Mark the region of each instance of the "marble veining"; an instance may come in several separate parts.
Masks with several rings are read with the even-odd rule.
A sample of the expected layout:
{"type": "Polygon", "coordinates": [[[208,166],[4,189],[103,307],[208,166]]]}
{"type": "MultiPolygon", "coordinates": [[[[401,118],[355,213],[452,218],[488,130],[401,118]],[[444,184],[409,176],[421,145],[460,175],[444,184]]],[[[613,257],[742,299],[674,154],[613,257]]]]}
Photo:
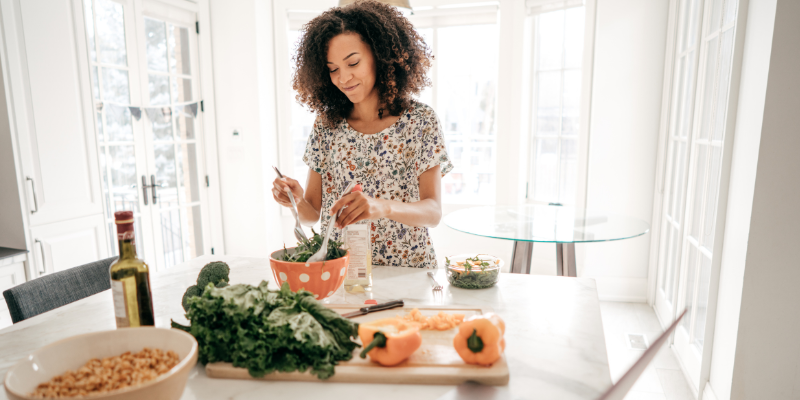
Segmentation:
{"type": "MultiPolygon", "coordinates": [[[[507,355],[511,377],[509,386],[499,388],[499,392],[515,399],[596,399],[611,383],[606,348],[595,283],[592,279],[509,274],[502,274],[496,287],[480,290],[472,290],[449,287],[443,270],[437,270],[437,278],[445,287],[440,293],[432,291],[425,270],[390,267],[375,267],[373,292],[349,294],[341,288],[331,297],[322,301],[329,304],[363,304],[367,298],[382,301],[401,298],[409,305],[445,305],[490,306],[506,321],[507,355]]],[[[182,400],[207,399],[320,398],[379,397],[383,400],[398,399],[436,399],[451,390],[453,386],[352,384],[272,382],[209,379],[202,367],[198,365],[190,377],[182,400]]],[[[82,333],[115,329],[110,291],[105,291],[47,313],[32,318],[0,331],[0,376],[4,376],[7,369],[31,351],[54,341],[82,333]]],[[[202,256],[151,277],[157,327],[169,327],[170,319],[186,322],[180,303],[185,288],[194,283],[199,269],[210,261],[223,260],[231,266],[231,283],[257,284],[263,279],[274,283],[267,259],[230,256],[202,256]]],[[[7,398],[2,391],[0,400],[7,398]]]]}

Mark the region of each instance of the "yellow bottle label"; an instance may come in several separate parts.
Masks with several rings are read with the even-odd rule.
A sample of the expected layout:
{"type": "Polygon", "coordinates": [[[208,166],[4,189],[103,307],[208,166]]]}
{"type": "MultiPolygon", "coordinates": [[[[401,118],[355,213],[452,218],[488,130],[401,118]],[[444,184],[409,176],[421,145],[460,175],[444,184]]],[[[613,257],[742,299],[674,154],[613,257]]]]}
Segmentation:
{"type": "Polygon", "coordinates": [[[114,304],[116,321],[118,328],[129,327],[136,327],[140,326],[139,311],[137,293],[137,288],[135,276],[131,276],[118,280],[112,280],[112,293],[114,304]]]}

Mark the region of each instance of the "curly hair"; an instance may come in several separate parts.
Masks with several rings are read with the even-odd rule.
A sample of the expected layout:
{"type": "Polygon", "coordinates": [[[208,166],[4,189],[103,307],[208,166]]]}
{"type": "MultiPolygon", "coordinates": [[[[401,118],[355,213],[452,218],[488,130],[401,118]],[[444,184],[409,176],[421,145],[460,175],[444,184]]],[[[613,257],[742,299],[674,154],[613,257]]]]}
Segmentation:
{"type": "Polygon", "coordinates": [[[430,49],[408,20],[394,7],[372,0],[359,0],[354,3],[343,7],[335,7],[321,14],[303,26],[294,61],[296,66],[292,81],[294,90],[298,93],[296,99],[318,114],[325,126],[334,127],[350,114],[354,105],[341,90],[331,82],[329,69],[326,65],[329,41],[337,35],[350,32],[358,34],[364,43],[370,47],[376,63],[376,87],[378,91],[380,104],[379,117],[383,116],[384,110],[393,115],[398,115],[411,104],[412,96],[431,84],[427,74],[433,58],[430,49]]]}

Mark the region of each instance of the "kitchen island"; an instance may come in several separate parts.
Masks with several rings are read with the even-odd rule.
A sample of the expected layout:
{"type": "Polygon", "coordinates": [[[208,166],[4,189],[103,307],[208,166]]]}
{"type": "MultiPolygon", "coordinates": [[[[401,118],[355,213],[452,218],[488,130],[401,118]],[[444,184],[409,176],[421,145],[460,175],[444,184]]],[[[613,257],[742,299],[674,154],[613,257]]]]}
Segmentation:
{"type": "MultiPolygon", "coordinates": [[[[510,372],[509,386],[497,387],[498,395],[516,399],[595,399],[611,385],[607,355],[595,283],[593,279],[510,274],[502,274],[496,287],[479,290],[460,289],[448,286],[444,269],[437,270],[437,280],[445,285],[443,291],[433,292],[425,269],[418,269],[375,266],[373,270],[374,283],[372,293],[347,294],[342,288],[322,302],[330,304],[361,304],[371,298],[381,302],[393,299],[404,299],[407,305],[457,305],[490,307],[506,321],[506,355],[510,372]]],[[[308,398],[321,399],[357,398],[402,399],[436,399],[455,388],[447,385],[404,385],[286,382],[212,379],[207,377],[203,366],[198,364],[189,379],[182,399],[308,398]]],[[[0,331],[0,376],[4,376],[8,368],[35,349],[58,340],[83,333],[116,329],[110,290],[100,293],[21,322],[0,331]]],[[[195,283],[199,270],[208,262],[221,260],[231,265],[230,283],[258,284],[262,280],[268,280],[273,289],[277,289],[267,259],[231,256],[201,256],[163,272],[150,274],[157,327],[169,328],[171,319],[185,324],[181,300],[185,288],[195,283]]],[[[4,390],[0,399],[6,399],[4,390]]]]}

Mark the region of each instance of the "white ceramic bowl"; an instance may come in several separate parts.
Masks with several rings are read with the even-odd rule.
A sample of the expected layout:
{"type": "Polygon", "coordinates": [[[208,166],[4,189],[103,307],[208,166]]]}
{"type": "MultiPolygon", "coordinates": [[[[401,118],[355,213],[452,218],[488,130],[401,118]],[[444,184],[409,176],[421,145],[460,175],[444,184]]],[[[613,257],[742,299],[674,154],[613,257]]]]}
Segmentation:
{"type": "Polygon", "coordinates": [[[148,327],[128,328],[83,334],[64,339],[40,348],[15,364],[6,374],[4,382],[6,393],[9,399],[18,400],[33,399],[29,395],[38,385],[70,370],[78,369],[91,359],[116,356],[128,351],[137,352],[146,347],[176,352],[181,361],[168,372],[159,376],[155,379],[138,386],[125,388],[104,394],[78,398],[126,400],[140,399],[157,400],[178,400],[182,395],[190,372],[197,362],[198,345],[193,336],[180,330],[148,327]]]}

